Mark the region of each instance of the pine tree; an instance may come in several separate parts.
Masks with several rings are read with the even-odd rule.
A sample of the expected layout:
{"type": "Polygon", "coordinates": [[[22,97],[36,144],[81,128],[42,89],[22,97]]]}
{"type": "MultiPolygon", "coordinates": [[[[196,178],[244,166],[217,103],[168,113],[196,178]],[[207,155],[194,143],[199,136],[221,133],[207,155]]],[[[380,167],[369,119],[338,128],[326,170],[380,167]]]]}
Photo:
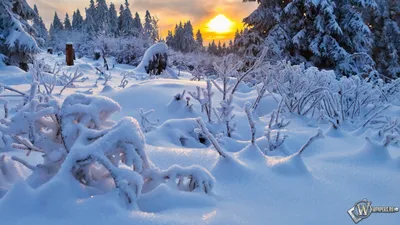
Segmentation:
{"type": "Polygon", "coordinates": [[[106,34],[110,33],[109,29],[110,29],[108,17],[108,8],[107,4],[105,0],[97,0],[97,3],[95,13],[95,22],[96,20],[95,27],[95,31],[98,33],[102,33],[106,34]]]}
{"type": "Polygon", "coordinates": [[[372,31],[374,38],[374,47],[372,56],[377,65],[379,72],[388,76],[394,78],[400,77],[400,24],[396,20],[396,16],[400,17],[400,5],[395,3],[395,1],[387,0],[381,0],[378,2],[380,14],[377,16],[370,14],[371,15],[368,19],[369,26],[372,31]]]}
{"type": "Polygon", "coordinates": [[[154,41],[158,41],[160,39],[159,30],[158,24],[159,20],[156,16],[153,16],[151,20],[152,29],[152,33],[150,37],[151,40],[154,41]]]}
{"type": "Polygon", "coordinates": [[[55,32],[63,31],[64,29],[64,27],[59,17],[58,16],[57,12],[56,11],[53,19],[53,28],[55,32]]]}
{"type": "Polygon", "coordinates": [[[28,22],[28,20],[32,20],[36,15],[33,9],[29,6],[25,0],[16,0],[12,1],[6,0],[0,0],[0,65],[4,59],[6,64],[17,65],[24,70],[28,70],[28,64],[31,59],[32,54],[36,53],[39,49],[37,44],[32,35],[35,31],[28,22]]]}
{"type": "Polygon", "coordinates": [[[36,5],[34,5],[34,10],[36,14],[36,15],[33,20],[33,24],[32,26],[36,31],[36,39],[38,43],[40,46],[44,46],[45,44],[45,42],[47,42],[49,38],[49,35],[46,27],[42,19],[42,17],[40,17],[38,9],[36,5]]]}
{"type": "Polygon", "coordinates": [[[90,7],[85,9],[86,13],[85,26],[86,32],[90,35],[88,36],[95,34],[96,30],[96,9],[95,5],[94,0],[90,0],[90,7]]]}
{"type": "Polygon", "coordinates": [[[84,25],[84,20],[79,9],[77,9],[77,10],[74,14],[72,22],[72,26],[73,30],[80,31],[83,29],[84,25]]]}
{"type": "Polygon", "coordinates": [[[183,35],[182,46],[183,44],[181,51],[186,52],[191,52],[195,50],[196,44],[193,33],[193,28],[190,21],[188,21],[184,24],[183,31],[183,35]]]}
{"type": "Polygon", "coordinates": [[[136,11],[135,16],[133,26],[136,32],[136,36],[139,36],[143,34],[143,26],[141,22],[141,19],[138,13],[136,11]]]}
{"type": "Polygon", "coordinates": [[[199,46],[203,47],[203,38],[200,30],[198,30],[196,34],[196,41],[199,46]]]}
{"type": "Polygon", "coordinates": [[[64,31],[64,27],[56,11],[55,13],[52,24],[51,23],[51,28],[49,34],[50,32],[50,39],[51,39],[53,43],[53,45],[56,40],[58,35],[60,35],[61,32],[64,31]]]}
{"type": "Polygon", "coordinates": [[[145,19],[144,28],[143,26],[144,32],[145,39],[146,38],[151,38],[153,32],[152,19],[150,12],[147,10],[146,9],[145,19]]]}
{"type": "Polygon", "coordinates": [[[70,21],[68,13],[67,12],[64,22],[64,28],[66,31],[70,31],[72,30],[72,26],[70,21]]]}
{"type": "Polygon", "coordinates": [[[209,54],[216,55],[218,54],[218,48],[216,44],[215,45],[215,40],[211,40],[213,41],[209,44],[208,50],[207,50],[209,54]]]}
{"type": "Polygon", "coordinates": [[[111,2],[108,13],[108,18],[110,30],[109,30],[113,37],[118,35],[119,28],[117,12],[114,4],[112,3],[111,2]]]}
{"type": "Polygon", "coordinates": [[[203,46],[203,39],[200,29],[199,29],[196,34],[196,42],[199,50],[202,51],[204,47],[203,46]]]}
{"type": "Polygon", "coordinates": [[[168,33],[166,39],[166,43],[170,48],[175,49],[176,49],[175,39],[172,31],[168,31],[168,33]]]}
{"type": "Polygon", "coordinates": [[[234,53],[234,45],[232,40],[230,40],[229,43],[228,50],[227,48],[228,54],[230,53],[234,53]]]}
{"type": "Polygon", "coordinates": [[[183,43],[182,45],[184,33],[183,29],[183,25],[181,21],[178,26],[178,23],[175,27],[174,36],[174,41],[176,45],[176,50],[181,51],[183,48],[183,43]]]}
{"type": "MultiPolygon", "coordinates": [[[[243,21],[250,29],[246,30],[241,38],[235,39],[235,45],[239,48],[238,50],[254,56],[266,44],[269,48],[295,63],[308,62],[320,68],[335,69],[338,75],[349,75],[365,73],[374,73],[371,64],[356,61],[356,58],[362,55],[368,58],[371,51],[371,33],[368,27],[363,20],[362,12],[369,8],[376,8],[376,3],[372,0],[322,0],[318,1],[308,0],[294,0],[290,1],[286,0],[282,1],[276,0],[257,0],[259,7],[243,21]]],[[[257,1],[255,0],[244,0],[247,1],[257,1]]]]}
{"type": "Polygon", "coordinates": [[[125,0],[125,8],[124,8],[120,17],[121,26],[120,29],[120,33],[125,36],[131,36],[135,35],[135,31],[133,26],[134,24],[134,22],[131,11],[130,12],[129,4],[128,0],[125,0]]]}
{"type": "Polygon", "coordinates": [[[118,25],[119,34],[121,35],[122,33],[122,28],[124,13],[124,7],[121,3],[119,10],[118,25]]]}

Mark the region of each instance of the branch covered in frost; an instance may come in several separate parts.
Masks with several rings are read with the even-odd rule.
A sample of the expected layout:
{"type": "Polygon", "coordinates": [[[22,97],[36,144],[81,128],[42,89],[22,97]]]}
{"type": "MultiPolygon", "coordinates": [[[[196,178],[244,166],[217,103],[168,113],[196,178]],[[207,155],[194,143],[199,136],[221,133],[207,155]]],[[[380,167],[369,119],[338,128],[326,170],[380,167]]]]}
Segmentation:
{"type": "Polygon", "coordinates": [[[153,109],[146,112],[141,108],[140,107],[141,124],[143,128],[146,133],[152,131],[155,127],[156,126],[158,121],[157,122],[153,122],[148,119],[148,116],[153,113],[154,113],[154,111],[153,109]]]}
{"type": "Polygon", "coordinates": [[[207,89],[200,88],[199,86],[196,87],[197,91],[198,92],[188,92],[192,97],[192,98],[196,100],[200,103],[202,112],[205,112],[207,116],[208,120],[208,122],[212,122],[211,116],[212,114],[212,105],[211,99],[214,94],[215,93],[211,92],[211,82],[209,81],[207,81],[207,89]]]}
{"type": "Polygon", "coordinates": [[[60,91],[59,95],[62,95],[63,91],[67,88],[69,87],[73,87],[74,86],[74,82],[77,82],[79,78],[82,78],[84,74],[83,73],[79,73],[79,68],[77,68],[75,72],[68,75],[64,73],[63,77],[64,77],[65,82],[64,86],[60,91]]]}
{"type": "Polygon", "coordinates": [[[281,136],[280,132],[278,131],[274,139],[273,137],[272,139],[271,134],[271,130],[267,128],[265,131],[264,136],[266,137],[268,144],[268,151],[264,151],[267,153],[269,151],[274,151],[274,150],[279,148],[283,144],[287,137],[287,135],[281,136]]]}
{"type": "Polygon", "coordinates": [[[250,102],[246,102],[244,107],[248,120],[251,132],[251,143],[253,144],[255,143],[255,139],[256,131],[255,122],[252,115],[253,111],[251,108],[251,104],[250,102]]]}
{"type": "Polygon", "coordinates": [[[210,133],[205,124],[201,118],[197,118],[196,121],[197,122],[199,126],[201,131],[213,145],[216,150],[221,157],[225,158],[229,158],[229,157],[225,152],[218,142],[214,136],[210,133]]]}
{"type": "Polygon", "coordinates": [[[163,183],[172,184],[169,186],[176,186],[179,190],[191,192],[197,190],[203,191],[205,193],[211,193],[212,190],[215,184],[215,179],[208,171],[203,168],[199,166],[182,167],[175,165],[165,170],[158,171],[154,170],[144,174],[144,176],[149,182],[158,183],[163,183]]]}
{"type": "Polygon", "coordinates": [[[306,144],[303,145],[298,152],[299,155],[301,155],[304,151],[306,149],[315,141],[324,137],[323,136],[322,130],[319,129],[317,134],[309,138],[309,139],[306,144]]]}

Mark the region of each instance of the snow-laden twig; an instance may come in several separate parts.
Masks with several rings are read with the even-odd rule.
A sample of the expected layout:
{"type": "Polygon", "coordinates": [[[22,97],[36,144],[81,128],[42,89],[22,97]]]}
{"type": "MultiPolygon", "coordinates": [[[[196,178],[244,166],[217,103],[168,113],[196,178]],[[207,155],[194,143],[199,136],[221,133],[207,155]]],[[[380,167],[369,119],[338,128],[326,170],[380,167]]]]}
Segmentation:
{"type": "Polygon", "coordinates": [[[122,79],[119,86],[120,87],[124,88],[128,85],[129,81],[127,79],[129,75],[129,73],[122,73],[124,74],[120,74],[122,75],[122,79]]]}
{"type": "Polygon", "coordinates": [[[153,122],[148,119],[148,116],[155,112],[154,111],[153,109],[145,112],[141,107],[140,109],[141,123],[143,130],[144,128],[145,133],[152,131],[157,125],[158,121],[157,122],[153,122]]]}
{"type": "Polygon", "coordinates": [[[249,127],[250,125],[251,137],[251,143],[253,144],[255,143],[255,139],[256,131],[255,122],[253,118],[253,110],[251,108],[251,104],[250,102],[246,102],[244,108],[245,111],[248,119],[249,127]]]}
{"type": "Polygon", "coordinates": [[[390,145],[391,143],[395,142],[399,142],[400,140],[400,134],[393,135],[387,134],[389,135],[386,135],[384,140],[383,142],[383,146],[386,147],[390,145]]]}
{"type": "Polygon", "coordinates": [[[205,124],[201,118],[197,118],[196,121],[198,123],[201,133],[203,133],[207,139],[211,142],[215,149],[221,157],[226,158],[230,158],[225,152],[215,137],[210,133],[205,124]]]}
{"type": "Polygon", "coordinates": [[[365,127],[375,118],[385,110],[389,108],[391,106],[389,105],[388,105],[384,107],[379,110],[375,113],[368,119],[366,121],[362,126],[363,127],[365,127]]]}
{"type": "Polygon", "coordinates": [[[32,171],[36,169],[36,167],[30,164],[26,161],[18,157],[14,156],[12,156],[11,159],[15,161],[20,163],[32,171]]]}
{"type": "Polygon", "coordinates": [[[240,75],[240,76],[235,84],[232,89],[231,94],[233,95],[236,91],[239,85],[244,79],[246,77],[250,74],[254,72],[256,69],[260,69],[261,66],[264,61],[267,54],[269,50],[266,48],[264,48],[260,55],[254,63],[247,71],[240,75]]]}
{"type": "Polygon", "coordinates": [[[324,137],[323,134],[322,130],[320,129],[319,129],[317,134],[309,138],[307,142],[301,147],[297,153],[299,155],[301,155],[304,151],[305,150],[315,141],[324,137]]]}
{"type": "Polygon", "coordinates": [[[219,120],[225,125],[226,129],[226,135],[229,137],[231,137],[233,132],[236,131],[236,122],[233,121],[234,117],[235,119],[235,114],[233,114],[233,111],[234,107],[232,104],[233,99],[233,95],[229,95],[228,99],[225,100],[220,103],[220,107],[216,110],[220,113],[219,118],[219,120]]]}
{"type": "Polygon", "coordinates": [[[77,68],[75,72],[68,75],[64,73],[65,81],[66,81],[62,89],[60,90],[59,95],[62,95],[63,92],[66,88],[71,87],[75,84],[73,83],[79,80],[78,79],[83,77],[84,74],[79,72],[79,68],[77,68]]]}
{"type": "Polygon", "coordinates": [[[211,119],[212,111],[212,99],[211,99],[214,94],[215,93],[211,91],[212,86],[210,81],[207,81],[207,89],[200,88],[198,85],[196,88],[197,92],[188,92],[191,97],[196,100],[200,103],[202,112],[205,112],[207,116],[208,120],[208,122],[212,122],[212,117],[211,119]]]}
{"type": "Polygon", "coordinates": [[[266,129],[264,135],[266,138],[268,143],[268,147],[265,152],[266,153],[268,154],[269,151],[274,151],[274,150],[279,148],[284,142],[288,136],[286,135],[281,136],[280,131],[278,131],[275,138],[272,138],[271,135],[271,130],[267,128],[266,129]]]}

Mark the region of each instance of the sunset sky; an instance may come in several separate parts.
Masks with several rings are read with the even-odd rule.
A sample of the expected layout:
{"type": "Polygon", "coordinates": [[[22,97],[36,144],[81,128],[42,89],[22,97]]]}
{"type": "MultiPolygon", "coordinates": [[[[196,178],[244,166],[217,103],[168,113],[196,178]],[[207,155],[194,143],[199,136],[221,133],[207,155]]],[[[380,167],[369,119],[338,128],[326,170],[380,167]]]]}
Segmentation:
{"type": "MultiPolygon", "coordinates": [[[[165,37],[168,30],[172,30],[179,21],[191,20],[195,30],[200,29],[202,32],[206,43],[210,40],[214,39],[224,41],[232,38],[237,28],[242,28],[242,19],[253,11],[257,6],[255,2],[247,3],[243,3],[242,0],[215,0],[211,1],[199,0],[129,0],[132,13],[138,11],[143,20],[145,10],[147,9],[160,20],[159,25],[162,37],[165,37]],[[210,31],[207,24],[214,18],[220,14],[224,15],[231,21],[229,30],[221,33],[210,31]]],[[[89,0],[27,0],[30,5],[36,4],[38,6],[40,13],[48,27],[52,20],[55,11],[57,11],[61,18],[64,19],[65,13],[69,13],[71,17],[74,10],[78,8],[84,13],[84,8],[89,6],[89,0]]],[[[106,3],[113,2],[118,8],[125,0],[113,0],[106,3]]],[[[229,24],[229,22],[225,21],[219,16],[217,22],[221,21],[229,24]]]]}

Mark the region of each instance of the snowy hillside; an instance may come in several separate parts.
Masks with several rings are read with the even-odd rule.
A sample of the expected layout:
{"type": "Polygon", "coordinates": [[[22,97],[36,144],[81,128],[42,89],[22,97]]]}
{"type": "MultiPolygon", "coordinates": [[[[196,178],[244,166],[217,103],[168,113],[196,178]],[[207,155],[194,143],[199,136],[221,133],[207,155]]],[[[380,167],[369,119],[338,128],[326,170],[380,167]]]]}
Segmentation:
{"type": "MultiPolygon", "coordinates": [[[[0,217],[3,224],[218,224],[354,224],[347,212],[357,201],[367,198],[376,206],[399,206],[400,165],[399,128],[397,121],[400,114],[397,86],[380,85],[387,98],[396,97],[390,103],[372,106],[378,102],[373,98],[378,96],[360,81],[354,81],[361,90],[358,98],[368,97],[365,109],[360,99],[359,112],[348,105],[349,113],[335,115],[322,108],[307,110],[312,102],[305,99],[304,107],[286,107],[284,101],[293,101],[283,88],[301,98],[294,88],[282,85],[280,90],[271,90],[268,81],[256,88],[240,83],[233,95],[225,96],[228,92],[221,91],[225,85],[231,89],[237,80],[222,75],[235,71],[222,64],[215,65],[219,77],[212,82],[194,81],[186,73],[178,79],[152,78],[137,75],[135,67],[119,64],[102,74],[95,68],[103,66],[103,58],[96,61],[86,58],[75,60],[75,67],[60,67],[59,76],[52,91],[54,98],[47,101],[39,94],[33,96],[32,80],[40,74],[40,81],[53,81],[52,68],[36,65],[27,73],[13,67],[0,67],[0,76],[3,92],[2,104],[7,99],[7,112],[3,112],[0,128],[2,135],[0,169],[0,217]],[[11,89],[17,89],[24,94],[27,104],[18,106],[22,98],[11,89]],[[227,121],[232,129],[229,138],[226,128],[227,121]],[[61,126],[62,143],[56,132],[61,126]],[[208,115],[210,105],[217,110],[208,115]],[[67,87],[64,82],[75,78],[67,87]],[[260,100],[254,112],[252,105],[260,100]],[[206,98],[211,96],[213,106],[206,98]],[[31,134],[33,128],[37,133],[31,134]]],[[[287,75],[297,79],[296,74],[302,73],[302,79],[310,79],[316,74],[324,79],[313,84],[325,88],[324,99],[329,99],[330,88],[336,85],[350,92],[353,87],[350,79],[335,83],[330,73],[290,66],[290,70],[279,68],[282,83],[287,75]]],[[[361,223],[396,225],[400,220],[400,213],[384,214],[375,213],[361,223]]],[[[62,64],[66,57],[40,54],[46,65],[62,64]]],[[[52,87],[44,87],[50,82],[34,83],[43,92],[52,87]]],[[[178,74],[172,68],[170,73],[178,74]]]]}

